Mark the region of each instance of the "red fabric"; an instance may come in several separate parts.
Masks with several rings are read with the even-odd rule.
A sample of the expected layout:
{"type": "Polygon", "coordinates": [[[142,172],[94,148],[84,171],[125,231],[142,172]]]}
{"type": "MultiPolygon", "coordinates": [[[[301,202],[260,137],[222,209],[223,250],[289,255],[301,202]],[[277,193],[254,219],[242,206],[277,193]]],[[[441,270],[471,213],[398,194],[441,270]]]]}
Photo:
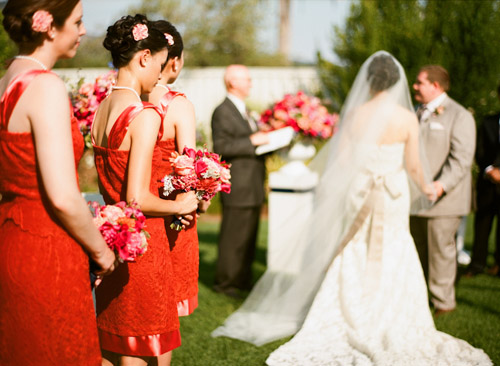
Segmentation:
{"type": "MultiPolygon", "coordinates": [[[[41,182],[33,137],[31,133],[14,133],[7,130],[10,116],[24,90],[35,76],[50,71],[34,70],[17,77],[9,86],[0,101],[0,192],[3,196],[0,204],[0,365],[101,365],[101,358],[89,280],[88,258],[78,243],[72,239],[55,217],[41,182]]],[[[76,164],[83,154],[84,143],[75,118],[71,123],[76,164]]]]}
{"type": "MultiPolygon", "coordinates": [[[[172,265],[168,241],[164,228],[163,217],[147,217],[146,228],[150,235],[147,252],[135,262],[122,263],[110,276],[105,277],[96,290],[97,310],[97,322],[100,333],[109,333],[118,337],[123,337],[122,350],[117,350],[114,346],[109,350],[117,353],[137,355],[137,349],[145,351],[139,356],[154,356],[155,345],[143,344],[150,339],[160,340],[164,344],[169,344],[174,348],[181,344],[171,344],[169,339],[174,339],[179,327],[173,284],[172,265]],[[131,337],[136,337],[134,349],[129,348],[131,337]],[[159,336],[152,338],[147,336],[159,336]]],[[[136,115],[146,108],[157,109],[150,102],[129,106],[118,118],[110,132],[107,149],[94,145],[95,161],[99,179],[100,189],[106,203],[110,205],[126,198],[126,180],[129,152],[125,150],[118,150],[127,131],[128,126],[136,115]]],[[[150,190],[156,194],[159,171],[161,164],[161,151],[157,144],[153,154],[150,190]]],[[[100,346],[107,347],[104,338],[100,346]]],[[[172,349],[161,348],[163,353],[172,349]]]]}
{"type": "MultiPolygon", "coordinates": [[[[196,223],[196,218],[188,228],[179,232],[170,229],[171,217],[165,219],[165,227],[172,252],[171,254],[173,266],[175,282],[174,283],[179,316],[185,316],[191,314],[198,305],[198,300],[199,254],[199,247],[196,223]]],[[[158,142],[162,151],[161,175],[159,183],[160,197],[162,197],[163,185],[161,180],[165,175],[170,174],[172,170],[169,159],[171,155],[175,150],[175,140],[173,139],[158,142]]],[[[183,96],[185,95],[171,90],[163,96],[160,101],[161,109],[165,115],[168,110],[168,104],[177,96],[183,96]]]]}

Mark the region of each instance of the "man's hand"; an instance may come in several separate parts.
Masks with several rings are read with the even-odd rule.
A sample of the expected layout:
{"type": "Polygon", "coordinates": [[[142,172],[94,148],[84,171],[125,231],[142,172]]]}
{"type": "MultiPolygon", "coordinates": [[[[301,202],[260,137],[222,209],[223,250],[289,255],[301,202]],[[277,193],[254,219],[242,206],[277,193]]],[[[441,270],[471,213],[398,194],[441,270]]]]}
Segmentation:
{"type": "Polygon", "coordinates": [[[269,143],[269,137],[267,133],[265,132],[256,132],[249,136],[251,141],[252,145],[257,146],[263,145],[269,143]]]}
{"type": "Polygon", "coordinates": [[[493,168],[488,170],[485,174],[488,179],[493,183],[496,184],[500,184],[500,168],[494,167],[493,168]]]}
{"type": "Polygon", "coordinates": [[[444,193],[444,188],[441,182],[439,181],[434,181],[433,184],[434,188],[437,198],[440,198],[444,193]]]}

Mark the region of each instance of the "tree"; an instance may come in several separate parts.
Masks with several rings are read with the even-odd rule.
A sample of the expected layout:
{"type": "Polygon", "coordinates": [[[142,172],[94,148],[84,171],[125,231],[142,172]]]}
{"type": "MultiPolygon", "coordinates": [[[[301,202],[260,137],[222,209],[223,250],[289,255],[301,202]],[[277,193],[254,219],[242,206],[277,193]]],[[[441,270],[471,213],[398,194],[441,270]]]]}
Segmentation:
{"type": "Polygon", "coordinates": [[[183,36],[186,60],[186,64],[192,66],[223,66],[233,63],[240,63],[248,65],[266,65],[283,63],[277,55],[267,55],[261,51],[263,47],[258,40],[257,31],[261,25],[262,15],[258,0],[189,0],[181,2],[174,0],[143,0],[141,5],[131,9],[131,13],[137,12],[145,14],[152,19],[166,19],[176,26],[183,36]]]}
{"type": "Polygon", "coordinates": [[[500,25],[499,0],[476,1],[450,0],[446,1],[432,0],[425,1],[417,0],[362,0],[352,5],[351,12],[344,29],[334,28],[338,40],[334,47],[334,51],[341,61],[340,65],[333,64],[318,56],[318,63],[320,74],[335,108],[340,108],[359,68],[366,58],[378,50],[383,49],[393,54],[401,63],[411,84],[415,78],[420,67],[427,64],[440,64],[449,71],[451,80],[450,96],[474,112],[477,119],[500,107],[495,91],[500,75],[500,41],[495,33],[500,25]]]}
{"type": "MultiPolygon", "coordinates": [[[[1,28],[0,26],[0,65],[5,65],[6,61],[15,55],[16,53],[17,48],[13,41],[11,41],[7,33],[2,26],[1,28]]],[[[3,21],[3,16],[0,12],[0,23],[4,22],[3,21]]]]}

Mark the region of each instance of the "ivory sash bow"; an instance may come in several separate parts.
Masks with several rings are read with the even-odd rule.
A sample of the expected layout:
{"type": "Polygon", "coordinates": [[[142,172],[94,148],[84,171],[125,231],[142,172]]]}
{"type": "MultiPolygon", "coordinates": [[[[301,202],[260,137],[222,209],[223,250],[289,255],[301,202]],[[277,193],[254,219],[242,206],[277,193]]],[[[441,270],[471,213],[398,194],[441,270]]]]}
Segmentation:
{"type": "Polygon", "coordinates": [[[345,236],[339,246],[338,253],[340,253],[360,229],[368,216],[371,214],[370,224],[368,236],[367,261],[365,272],[365,276],[363,292],[365,296],[370,297],[377,290],[381,273],[383,242],[384,202],[384,188],[388,191],[394,199],[398,198],[402,193],[399,187],[395,184],[396,176],[402,169],[385,175],[373,175],[371,182],[367,186],[366,190],[363,194],[366,198],[353,223],[345,236]]]}

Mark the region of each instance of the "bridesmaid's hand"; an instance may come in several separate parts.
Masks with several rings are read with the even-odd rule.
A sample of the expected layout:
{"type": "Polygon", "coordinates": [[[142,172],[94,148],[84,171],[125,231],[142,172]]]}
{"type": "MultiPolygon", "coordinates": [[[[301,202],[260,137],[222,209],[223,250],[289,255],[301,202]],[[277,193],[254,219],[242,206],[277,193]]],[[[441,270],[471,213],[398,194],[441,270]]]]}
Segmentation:
{"type": "Polygon", "coordinates": [[[182,215],[182,216],[193,213],[197,208],[198,206],[198,200],[194,191],[189,191],[191,192],[182,193],[178,194],[175,199],[175,202],[179,204],[179,208],[177,214],[178,215],[182,215]]]}
{"type": "MultiPolygon", "coordinates": [[[[197,213],[204,213],[207,211],[211,204],[211,200],[208,201],[204,200],[200,200],[198,206],[197,213]]],[[[197,216],[199,216],[198,214],[197,216]]]]}
{"type": "Polygon", "coordinates": [[[119,264],[118,260],[116,257],[114,252],[106,246],[105,250],[101,252],[95,253],[92,256],[93,261],[98,265],[99,269],[95,270],[94,273],[98,278],[102,278],[102,276],[108,275],[112,273],[119,264]]]}

